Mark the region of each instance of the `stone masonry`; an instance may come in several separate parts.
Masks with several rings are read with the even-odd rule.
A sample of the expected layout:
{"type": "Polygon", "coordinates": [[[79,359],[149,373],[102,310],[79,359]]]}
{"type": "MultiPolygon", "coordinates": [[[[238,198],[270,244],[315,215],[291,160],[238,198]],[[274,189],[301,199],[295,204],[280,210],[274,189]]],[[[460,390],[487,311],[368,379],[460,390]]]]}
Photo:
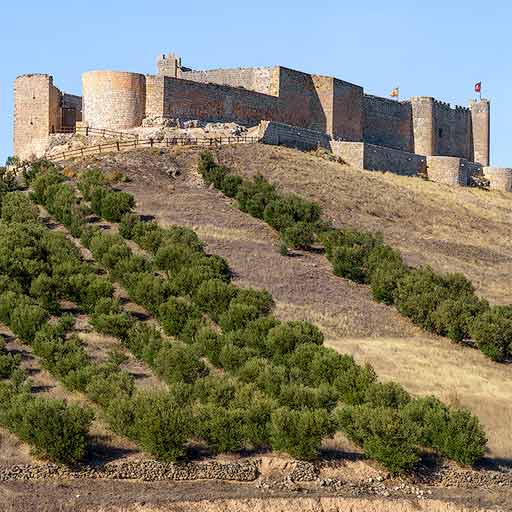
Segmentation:
{"type": "MultiPolygon", "coordinates": [[[[15,154],[24,158],[42,154],[49,134],[71,127],[82,118],[81,105],[83,100],[83,122],[90,127],[122,130],[144,126],[144,119],[199,120],[209,122],[234,122],[247,126],[255,126],[264,120],[294,128],[295,133],[292,138],[297,146],[297,130],[302,130],[305,145],[311,138],[308,130],[324,134],[336,150],[368,169],[390,170],[403,174],[415,174],[425,167],[425,157],[449,157],[485,166],[489,166],[490,126],[490,104],[488,100],[472,101],[469,108],[454,107],[430,97],[416,97],[400,102],[366,94],[362,87],[330,76],[314,75],[281,66],[253,68],[194,70],[182,66],[182,58],[171,53],[157,57],[157,75],[112,71],[85,72],[83,76],[83,98],[61,93],[54,85],[51,75],[23,75],[15,81],[15,109],[14,138],[15,154]]],[[[454,159],[432,161],[432,173],[445,182],[463,183],[466,178],[454,174],[454,159]]],[[[288,131],[281,129],[281,138],[288,131]]]]}

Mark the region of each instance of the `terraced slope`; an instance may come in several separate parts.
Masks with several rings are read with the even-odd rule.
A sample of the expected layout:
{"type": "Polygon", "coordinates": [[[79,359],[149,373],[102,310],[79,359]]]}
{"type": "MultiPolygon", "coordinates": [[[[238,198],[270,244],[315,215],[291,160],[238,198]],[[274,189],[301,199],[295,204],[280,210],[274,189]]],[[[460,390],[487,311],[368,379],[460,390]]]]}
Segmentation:
{"type": "MultiPolygon", "coordinates": [[[[128,174],[132,181],[120,187],[136,195],[139,212],[155,216],[161,225],[178,224],[193,227],[208,244],[208,251],[225,257],[236,274],[238,285],[266,287],[278,302],[278,313],[284,319],[309,319],[319,324],[327,335],[328,344],[374,365],[380,376],[398,380],[412,392],[420,394],[433,393],[445,400],[469,406],[480,417],[490,436],[491,456],[506,463],[512,458],[512,434],[508,426],[512,420],[512,382],[510,368],[491,362],[475,350],[460,347],[421,332],[393,309],[373,302],[367,288],[334,277],[324,256],[309,253],[286,258],[277,253],[277,236],[268,226],[242,213],[217,191],[206,189],[196,171],[198,150],[182,149],[173,152],[147,151],[108,156],[75,164],[95,166],[128,174]]],[[[415,179],[357,170],[310,155],[283,148],[256,145],[218,149],[218,158],[239,173],[246,175],[262,174],[286,191],[293,191],[321,203],[326,214],[337,225],[384,231],[386,242],[401,249],[410,264],[430,264],[437,270],[462,271],[473,281],[482,295],[497,303],[510,303],[510,238],[508,224],[512,208],[506,195],[470,189],[453,189],[415,179]]]]}

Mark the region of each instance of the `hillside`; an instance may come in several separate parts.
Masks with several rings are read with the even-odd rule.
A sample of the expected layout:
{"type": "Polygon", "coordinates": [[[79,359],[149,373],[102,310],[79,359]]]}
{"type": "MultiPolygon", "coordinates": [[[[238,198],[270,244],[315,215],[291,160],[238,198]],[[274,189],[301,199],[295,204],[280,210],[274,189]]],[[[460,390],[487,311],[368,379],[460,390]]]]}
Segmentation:
{"type": "MultiPolygon", "coordinates": [[[[71,165],[96,167],[126,173],[132,180],[119,187],[136,195],[139,213],[155,216],[161,225],[179,224],[193,227],[208,244],[208,251],[225,257],[234,271],[236,284],[267,288],[276,298],[278,315],[284,319],[308,319],[318,323],[327,335],[327,344],[343,352],[350,352],[360,361],[372,363],[381,378],[399,380],[409,391],[419,394],[433,393],[446,401],[467,406],[480,417],[490,438],[491,457],[506,464],[512,456],[512,434],[508,427],[512,419],[510,400],[512,385],[509,368],[489,361],[479,352],[424,333],[402,317],[392,308],[375,303],[366,287],[334,277],[325,258],[319,254],[303,253],[287,258],[278,255],[278,236],[265,224],[239,211],[234,204],[217,191],[206,189],[196,171],[198,150],[178,148],[169,152],[156,150],[93,158],[71,165]]],[[[429,264],[437,270],[462,271],[474,282],[480,294],[497,303],[508,303],[510,286],[510,237],[507,224],[511,209],[507,195],[473,189],[454,189],[416,179],[357,170],[307,154],[279,147],[250,145],[224,148],[217,150],[218,160],[244,175],[262,174],[284,191],[292,191],[319,202],[335,225],[383,231],[386,242],[401,250],[411,265],[429,264]]]]}

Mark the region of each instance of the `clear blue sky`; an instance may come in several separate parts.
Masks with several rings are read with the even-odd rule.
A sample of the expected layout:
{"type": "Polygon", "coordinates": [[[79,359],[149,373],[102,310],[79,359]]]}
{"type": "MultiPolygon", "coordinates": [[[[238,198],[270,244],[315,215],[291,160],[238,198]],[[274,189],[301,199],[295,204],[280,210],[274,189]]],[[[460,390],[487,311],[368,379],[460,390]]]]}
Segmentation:
{"type": "Polygon", "coordinates": [[[465,106],[474,95],[474,82],[483,81],[483,94],[492,100],[492,164],[512,167],[512,151],[510,143],[510,121],[512,117],[512,80],[511,39],[512,3],[504,0],[477,1],[473,0],[348,1],[260,0],[253,2],[225,0],[217,1],[176,1],[90,0],[83,2],[52,0],[4,1],[1,8],[0,50],[0,164],[12,151],[12,86],[16,75],[39,72],[53,74],[56,86],[67,92],[81,94],[81,72],[93,69],[114,69],[154,73],[157,54],[173,51],[183,56],[183,65],[198,69],[224,67],[261,66],[280,64],[308,72],[330,75],[364,86],[366,92],[386,96],[395,85],[400,85],[402,97],[425,95],[465,106]]]}

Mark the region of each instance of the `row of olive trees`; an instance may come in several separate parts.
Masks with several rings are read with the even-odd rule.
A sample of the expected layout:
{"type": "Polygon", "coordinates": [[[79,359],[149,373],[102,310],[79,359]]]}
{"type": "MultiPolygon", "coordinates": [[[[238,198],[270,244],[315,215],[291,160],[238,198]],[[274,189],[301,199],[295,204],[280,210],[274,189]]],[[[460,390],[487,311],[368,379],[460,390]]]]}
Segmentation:
{"type": "Polygon", "coordinates": [[[399,252],[384,244],[381,235],[347,229],[334,229],[322,220],[320,206],[293,194],[285,195],[280,193],[260,175],[251,180],[234,175],[225,167],[217,165],[210,153],[202,153],[198,168],[206,183],[211,184],[230,197],[235,197],[241,210],[265,221],[280,233],[287,247],[306,248],[315,243],[322,245],[336,275],[361,283],[369,284],[375,299],[386,304],[394,304],[401,313],[426,330],[448,337],[457,343],[471,338],[483,353],[495,361],[504,361],[512,357],[512,306],[490,306],[488,302],[477,297],[471,283],[461,274],[444,274],[435,272],[429,267],[414,269],[405,265],[399,252]]]}
{"type": "MultiPolygon", "coordinates": [[[[148,258],[133,255],[119,237],[100,233],[85,223],[82,230],[82,241],[90,247],[96,259],[126,286],[133,300],[144,305],[159,318],[167,334],[175,336],[188,345],[179,349],[163,342],[157,333],[136,324],[114,304],[105,302],[94,321],[104,331],[115,335],[168,379],[180,375],[178,381],[192,386],[195,399],[202,398],[197,432],[219,450],[269,445],[297,456],[309,458],[315,456],[322,439],[339,428],[364,447],[365,451],[395,472],[408,468],[417,461],[419,447],[427,446],[464,463],[471,463],[484,452],[485,439],[477,420],[466,411],[448,408],[435,399],[423,400],[413,399],[400,386],[378,384],[372,368],[361,368],[349,357],[340,355],[322,346],[323,336],[309,323],[281,323],[269,315],[272,305],[271,297],[266,292],[236,289],[229,282],[229,270],[224,260],[204,254],[201,243],[192,231],[177,227],[165,230],[154,223],[142,223],[134,215],[125,215],[120,226],[120,234],[134,240],[154,257],[148,258]],[[222,368],[242,388],[229,394],[228,407],[221,407],[217,393],[203,404],[205,397],[199,392],[204,386],[206,371],[198,356],[206,356],[213,365],[222,368]],[[261,400],[248,399],[244,408],[238,397],[256,386],[261,400]],[[135,328],[142,334],[143,343],[138,342],[130,331],[135,328]],[[434,436],[430,426],[434,419],[436,427],[434,436]]],[[[101,173],[88,171],[81,176],[79,187],[84,197],[90,200],[96,195],[117,194],[106,186],[101,173]]],[[[47,173],[33,182],[34,191],[48,178],[47,173]]],[[[217,385],[224,388],[224,378],[217,385]]]]}

